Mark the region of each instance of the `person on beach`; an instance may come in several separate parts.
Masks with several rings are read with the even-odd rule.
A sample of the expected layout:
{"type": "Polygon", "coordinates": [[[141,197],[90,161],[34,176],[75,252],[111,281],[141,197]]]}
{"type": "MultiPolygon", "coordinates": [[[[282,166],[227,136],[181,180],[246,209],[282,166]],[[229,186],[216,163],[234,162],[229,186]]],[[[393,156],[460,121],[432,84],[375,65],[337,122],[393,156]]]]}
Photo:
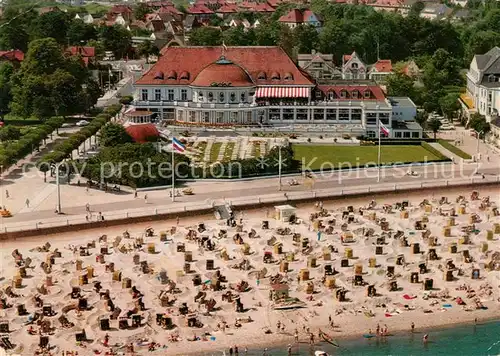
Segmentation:
{"type": "Polygon", "coordinates": [[[245,355],[247,355],[248,351],[248,349],[246,346],[244,350],[245,355]]]}
{"type": "Polygon", "coordinates": [[[279,320],[278,320],[276,325],[277,329],[277,332],[280,332],[281,326],[281,324],[279,320]]]}
{"type": "Polygon", "coordinates": [[[411,324],[411,332],[414,333],[415,325],[413,321],[411,324]]]}
{"type": "Polygon", "coordinates": [[[297,329],[295,329],[294,338],[295,338],[295,342],[298,343],[299,341],[299,334],[297,329]]]}
{"type": "Polygon", "coordinates": [[[148,195],[146,194],[145,193],[144,198],[145,204],[148,204],[148,195]]]}
{"type": "Polygon", "coordinates": [[[235,356],[238,356],[239,355],[239,351],[237,346],[234,346],[234,352],[235,356]]]}
{"type": "Polygon", "coordinates": [[[376,329],[376,334],[377,336],[380,335],[380,326],[378,323],[376,329]]]}
{"type": "Polygon", "coordinates": [[[425,334],[423,337],[423,342],[426,343],[428,342],[428,334],[425,334]]]}
{"type": "Polygon", "coordinates": [[[384,331],[383,332],[384,336],[387,336],[388,334],[388,328],[386,324],[384,324],[384,331]]]}
{"type": "Polygon", "coordinates": [[[229,355],[232,356],[233,356],[233,349],[231,346],[229,349],[229,355]]]}
{"type": "Polygon", "coordinates": [[[288,349],[288,356],[291,356],[292,354],[292,347],[289,343],[288,347],[287,351],[288,349]]]}
{"type": "Polygon", "coordinates": [[[265,347],[263,354],[263,356],[267,356],[268,354],[267,353],[268,349],[266,348],[265,347]]]}
{"type": "Polygon", "coordinates": [[[314,344],[315,340],[314,334],[312,333],[310,333],[310,343],[311,345],[314,344]]]}

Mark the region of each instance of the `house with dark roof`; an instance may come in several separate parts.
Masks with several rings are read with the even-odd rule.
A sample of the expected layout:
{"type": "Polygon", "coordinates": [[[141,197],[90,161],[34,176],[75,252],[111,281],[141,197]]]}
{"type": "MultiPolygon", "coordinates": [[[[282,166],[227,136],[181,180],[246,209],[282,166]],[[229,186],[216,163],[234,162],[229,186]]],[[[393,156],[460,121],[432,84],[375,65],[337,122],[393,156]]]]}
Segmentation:
{"type": "MultiPolygon", "coordinates": [[[[475,55],[466,74],[467,84],[466,95],[469,97],[473,107],[467,109],[476,111],[480,114],[485,116],[489,122],[493,116],[498,116],[500,108],[500,47],[494,47],[485,54],[475,55]]],[[[462,101],[467,104],[467,97],[462,101]]]]}
{"type": "Polygon", "coordinates": [[[279,47],[252,46],[240,47],[164,47],[157,63],[135,82],[134,105],[136,109],[151,112],[161,120],[169,120],[184,125],[228,126],[241,125],[271,125],[275,126],[304,125],[322,125],[355,135],[365,135],[374,137],[378,135],[377,124],[381,122],[388,127],[392,127],[392,106],[382,90],[375,82],[367,80],[339,80],[318,84],[306,71],[301,68],[279,47]]]}
{"type": "Polygon", "coordinates": [[[333,58],[333,54],[323,54],[314,50],[309,54],[298,54],[298,64],[302,69],[306,71],[314,78],[318,80],[333,79],[342,79],[342,72],[335,65],[333,58]]]}
{"type": "Polygon", "coordinates": [[[299,25],[305,24],[306,25],[310,25],[319,29],[321,28],[322,24],[322,20],[319,15],[315,14],[315,13],[308,9],[303,10],[297,9],[292,9],[286,14],[280,17],[278,21],[288,26],[292,29],[299,25]]]}

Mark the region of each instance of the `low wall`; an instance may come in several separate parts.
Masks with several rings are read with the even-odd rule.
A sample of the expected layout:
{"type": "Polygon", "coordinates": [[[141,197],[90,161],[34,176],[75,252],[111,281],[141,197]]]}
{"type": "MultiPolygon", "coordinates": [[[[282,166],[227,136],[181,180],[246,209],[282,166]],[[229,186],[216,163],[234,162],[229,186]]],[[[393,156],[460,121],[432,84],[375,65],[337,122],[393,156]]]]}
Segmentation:
{"type": "MultiPolygon", "coordinates": [[[[336,194],[325,192],[312,192],[301,192],[303,196],[293,197],[265,198],[266,197],[247,198],[241,202],[233,202],[233,207],[237,210],[245,210],[260,209],[280,204],[292,202],[302,204],[313,203],[319,200],[328,201],[339,201],[362,197],[370,200],[383,195],[384,197],[406,195],[413,192],[423,193],[428,192],[443,192],[443,189],[478,189],[478,186],[484,187],[491,186],[498,186],[500,184],[497,179],[496,181],[478,182],[468,182],[449,185],[447,180],[445,185],[434,184],[430,186],[425,186],[421,183],[420,187],[410,186],[400,186],[394,185],[394,188],[371,189],[365,190],[361,188],[353,188],[352,192],[342,190],[340,194],[336,194]]],[[[113,219],[96,222],[86,222],[48,227],[35,228],[18,231],[6,232],[0,233],[0,240],[13,239],[43,235],[110,227],[119,225],[149,222],[194,216],[209,215],[213,214],[213,208],[208,206],[189,210],[181,210],[172,212],[113,219]]]]}

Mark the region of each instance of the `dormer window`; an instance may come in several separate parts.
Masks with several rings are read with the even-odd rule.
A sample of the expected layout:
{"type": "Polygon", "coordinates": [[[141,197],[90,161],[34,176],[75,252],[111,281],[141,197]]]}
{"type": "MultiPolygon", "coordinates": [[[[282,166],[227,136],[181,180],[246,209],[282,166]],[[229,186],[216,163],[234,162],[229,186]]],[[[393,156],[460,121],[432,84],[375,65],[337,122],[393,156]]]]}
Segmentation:
{"type": "Polygon", "coordinates": [[[358,63],[352,63],[351,68],[354,69],[358,69],[358,63]]]}
{"type": "Polygon", "coordinates": [[[231,102],[235,102],[236,100],[236,94],[233,92],[231,92],[230,95],[230,100],[231,102]]]}
{"type": "Polygon", "coordinates": [[[280,76],[279,73],[275,72],[273,72],[271,76],[271,80],[280,80],[280,76]]]}
{"type": "Polygon", "coordinates": [[[284,79],[284,80],[289,81],[293,80],[293,76],[292,74],[287,72],[286,74],[285,72],[284,79]]]}
{"type": "Polygon", "coordinates": [[[163,80],[164,78],[164,73],[160,71],[158,72],[156,72],[154,76],[154,79],[158,79],[163,80]]]}
{"type": "Polygon", "coordinates": [[[358,92],[357,90],[353,90],[352,93],[352,98],[357,99],[358,97],[358,92]]]}
{"type": "Polygon", "coordinates": [[[328,93],[328,99],[330,100],[334,100],[335,98],[335,92],[333,90],[329,90],[328,93]]]}
{"type": "Polygon", "coordinates": [[[342,98],[346,98],[347,96],[347,91],[344,89],[343,88],[340,92],[340,97],[342,98]]]}
{"type": "Polygon", "coordinates": [[[220,92],[219,95],[219,102],[223,103],[225,99],[225,96],[224,92],[220,92]]]}
{"type": "Polygon", "coordinates": [[[203,101],[203,93],[204,92],[200,91],[198,93],[198,99],[199,101],[203,101]]]}
{"type": "Polygon", "coordinates": [[[260,72],[258,75],[257,79],[260,80],[266,80],[267,77],[265,72],[260,72]]]}
{"type": "Polygon", "coordinates": [[[495,82],[496,80],[495,76],[492,74],[488,76],[488,82],[495,82]]]}
{"type": "Polygon", "coordinates": [[[167,79],[172,80],[176,80],[177,78],[177,73],[174,71],[170,71],[172,72],[169,72],[167,79]]]}
{"type": "Polygon", "coordinates": [[[189,73],[184,71],[184,72],[181,73],[180,78],[182,80],[189,80],[189,73]]]}
{"type": "Polygon", "coordinates": [[[208,92],[208,101],[211,102],[212,102],[214,98],[213,97],[213,92],[208,92]]]}
{"type": "Polygon", "coordinates": [[[366,90],[364,93],[364,97],[365,99],[369,99],[371,96],[371,92],[370,90],[366,90]]]}
{"type": "Polygon", "coordinates": [[[240,95],[240,100],[243,104],[246,100],[246,95],[243,91],[240,95]]]}

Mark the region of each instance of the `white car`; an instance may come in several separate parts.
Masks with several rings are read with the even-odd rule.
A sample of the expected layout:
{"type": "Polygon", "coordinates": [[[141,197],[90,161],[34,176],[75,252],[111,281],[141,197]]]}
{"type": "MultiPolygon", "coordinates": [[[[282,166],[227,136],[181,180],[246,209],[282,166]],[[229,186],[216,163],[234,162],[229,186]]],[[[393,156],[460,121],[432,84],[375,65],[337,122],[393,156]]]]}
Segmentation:
{"type": "Polygon", "coordinates": [[[73,125],[69,123],[65,123],[60,127],[64,128],[68,128],[73,126],[73,125]]]}
{"type": "Polygon", "coordinates": [[[86,120],[81,120],[77,122],[76,125],[77,126],[81,127],[84,126],[86,126],[90,123],[86,120]]]}

